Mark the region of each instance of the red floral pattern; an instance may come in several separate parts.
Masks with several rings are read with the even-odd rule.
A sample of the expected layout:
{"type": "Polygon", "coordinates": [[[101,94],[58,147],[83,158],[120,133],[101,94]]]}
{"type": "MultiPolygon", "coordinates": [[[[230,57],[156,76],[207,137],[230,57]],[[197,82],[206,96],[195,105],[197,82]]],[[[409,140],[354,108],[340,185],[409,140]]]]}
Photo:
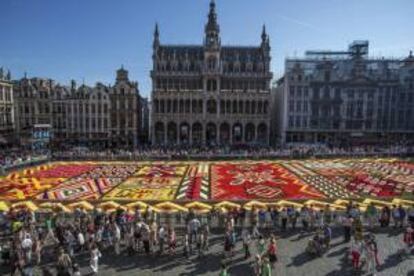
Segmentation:
{"type": "Polygon", "coordinates": [[[278,164],[274,163],[265,163],[239,164],[222,164],[212,165],[211,172],[211,177],[212,199],[220,200],[224,199],[229,200],[264,199],[268,200],[282,198],[291,199],[314,198],[321,198],[325,196],[308,185],[289,171],[278,164]]]}
{"type": "Polygon", "coordinates": [[[92,170],[98,166],[91,164],[81,164],[67,165],[63,165],[57,164],[59,165],[54,166],[50,169],[37,171],[32,174],[31,177],[40,178],[71,178],[87,172],[92,170]]]}

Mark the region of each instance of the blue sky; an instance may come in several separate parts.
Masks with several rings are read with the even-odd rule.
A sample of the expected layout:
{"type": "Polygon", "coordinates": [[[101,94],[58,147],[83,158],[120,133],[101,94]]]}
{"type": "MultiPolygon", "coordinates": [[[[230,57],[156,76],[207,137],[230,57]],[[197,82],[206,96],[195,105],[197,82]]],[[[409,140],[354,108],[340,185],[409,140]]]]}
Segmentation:
{"type": "MultiPolygon", "coordinates": [[[[0,65],[10,69],[14,78],[20,78],[26,70],[29,77],[49,77],[67,85],[71,79],[90,84],[100,81],[104,83],[113,83],[115,70],[123,64],[130,72],[130,78],[139,82],[141,92],[144,96],[149,95],[151,85],[149,75],[152,51],[152,36],[155,22],[159,22],[161,43],[186,44],[198,44],[202,43],[204,26],[207,16],[209,0],[7,0],[0,0],[0,65]]],[[[345,49],[353,39],[370,39],[370,54],[376,56],[405,57],[410,49],[414,49],[414,0],[227,0],[217,0],[218,21],[221,27],[222,44],[254,45],[259,43],[262,24],[266,24],[270,36],[272,51],[272,69],[278,77],[283,71],[283,61],[288,56],[299,56],[309,49],[345,49]]]]}

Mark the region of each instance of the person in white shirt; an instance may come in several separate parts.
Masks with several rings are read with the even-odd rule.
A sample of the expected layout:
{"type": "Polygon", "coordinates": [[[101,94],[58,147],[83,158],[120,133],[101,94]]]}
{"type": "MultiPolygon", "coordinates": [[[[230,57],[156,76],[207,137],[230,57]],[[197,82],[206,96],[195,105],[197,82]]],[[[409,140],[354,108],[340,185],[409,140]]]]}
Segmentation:
{"type": "Polygon", "coordinates": [[[190,244],[191,244],[195,241],[197,241],[197,237],[199,230],[199,229],[201,225],[200,221],[195,217],[189,222],[190,234],[190,244]]]}
{"type": "Polygon", "coordinates": [[[94,242],[91,247],[90,258],[91,256],[90,262],[90,266],[94,275],[98,275],[99,259],[101,257],[101,253],[98,248],[96,244],[94,242]]]}
{"type": "Polygon", "coordinates": [[[159,253],[162,254],[163,254],[164,249],[164,245],[166,236],[166,232],[164,227],[162,224],[161,226],[158,233],[159,245],[159,253]]]}
{"type": "Polygon", "coordinates": [[[113,229],[114,245],[114,249],[116,254],[118,255],[120,254],[120,250],[121,232],[119,227],[115,222],[113,225],[113,229]]]}
{"type": "Polygon", "coordinates": [[[82,251],[85,243],[85,239],[83,233],[80,231],[79,231],[77,236],[79,247],[79,251],[82,251]]]}
{"type": "Polygon", "coordinates": [[[21,244],[23,250],[25,254],[25,259],[27,263],[29,263],[31,262],[32,254],[32,250],[33,242],[29,234],[25,234],[25,236],[21,244]]]}

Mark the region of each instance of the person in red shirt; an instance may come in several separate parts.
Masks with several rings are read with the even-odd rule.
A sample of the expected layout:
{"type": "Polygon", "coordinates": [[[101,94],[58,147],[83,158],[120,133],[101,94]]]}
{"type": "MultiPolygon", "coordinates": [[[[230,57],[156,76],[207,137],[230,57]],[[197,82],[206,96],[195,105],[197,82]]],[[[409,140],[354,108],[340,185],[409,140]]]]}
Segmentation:
{"type": "Polygon", "coordinates": [[[273,268],[275,262],[277,261],[277,249],[275,236],[270,239],[270,242],[267,250],[267,254],[269,258],[269,260],[273,268]]]}

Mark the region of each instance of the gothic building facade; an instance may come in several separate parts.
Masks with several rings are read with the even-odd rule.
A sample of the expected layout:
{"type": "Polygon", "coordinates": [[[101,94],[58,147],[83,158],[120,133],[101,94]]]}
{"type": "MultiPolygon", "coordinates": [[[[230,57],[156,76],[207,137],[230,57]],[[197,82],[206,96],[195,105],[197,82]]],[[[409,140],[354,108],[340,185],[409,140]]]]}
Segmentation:
{"type": "Polygon", "coordinates": [[[411,52],[408,57],[402,59],[370,58],[368,54],[368,41],[356,41],[349,46],[348,51],[307,51],[305,57],[299,58],[287,59],[285,63],[285,74],[279,81],[276,90],[276,125],[279,143],[325,143],[337,145],[381,143],[381,144],[414,141],[414,58],[411,52]]]}
{"type": "Polygon", "coordinates": [[[152,84],[152,99],[150,133],[152,143],[156,145],[226,145],[261,144],[265,145],[269,144],[270,106],[270,83],[272,76],[270,69],[270,42],[264,26],[261,37],[261,44],[257,46],[221,46],[220,31],[214,1],[211,1],[205,32],[203,45],[165,45],[161,43],[158,26],[155,27],[153,46],[153,68],[151,72],[152,84]]]}

